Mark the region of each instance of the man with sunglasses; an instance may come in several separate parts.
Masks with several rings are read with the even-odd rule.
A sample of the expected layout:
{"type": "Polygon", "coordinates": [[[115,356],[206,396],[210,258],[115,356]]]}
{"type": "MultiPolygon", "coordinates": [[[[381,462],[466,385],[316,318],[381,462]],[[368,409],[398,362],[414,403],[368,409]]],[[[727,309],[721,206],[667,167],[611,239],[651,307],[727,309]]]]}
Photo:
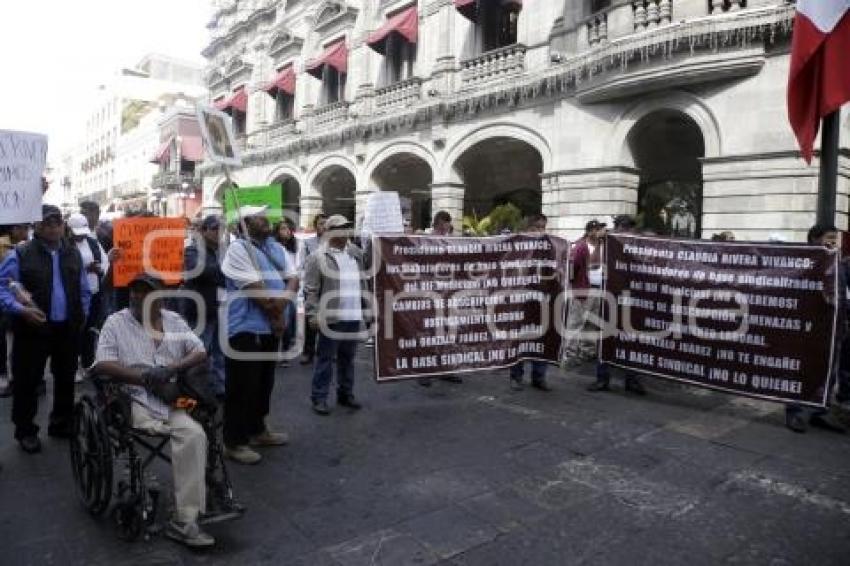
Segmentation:
{"type": "Polygon", "coordinates": [[[10,251],[0,265],[0,307],[12,316],[13,346],[12,353],[13,399],[12,417],[15,427],[15,437],[24,451],[31,454],[40,451],[39,428],[34,422],[37,412],[37,389],[43,377],[46,361],[50,357],[54,386],[53,409],[49,418],[48,435],[67,439],[71,434],[74,397],[74,378],[77,368],[80,337],[88,315],[91,294],[80,253],[75,246],[63,239],[65,227],[60,210],[54,205],[42,205],[42,221],[36,222],[34,238],[10,251]]]}

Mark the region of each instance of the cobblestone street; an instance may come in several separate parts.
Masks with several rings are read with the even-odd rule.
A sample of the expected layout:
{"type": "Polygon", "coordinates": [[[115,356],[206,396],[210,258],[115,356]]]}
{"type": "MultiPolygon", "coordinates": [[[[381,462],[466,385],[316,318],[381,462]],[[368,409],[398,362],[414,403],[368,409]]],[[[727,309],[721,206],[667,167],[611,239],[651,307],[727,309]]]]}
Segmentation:
{"type": "MultiPolygon", "coordinates": [[[[1,400],[0,540],[3,565],[200,564],[275,564],[320,566],[431,564],[459,565],[666,564],[846,564],[850,546],[850,439],[816,430],[798,436],[783,428],[782,407],[649,380],[650,397],[627,397],[618,386],[612,393],[586,393],[590,367],[564,377],[556,368],[549,373],[554,392],[510,391],[505,374],[468,376],[462,386],[438,381],[428,390],[412,382],[380,386],[371,381],[371,351],[363,349],[358,364],[358,394],[366,406],[359,414],[338,408],[325,419],[308,410],[309,372],[300,367],[279,370],[272,421],[292,434],[290,446],[265,452],[265,461],[255,467],[230,466],[239,495],[249,509],[243,520],[210,527],[219,544],[211,553],[192,553],[161,537],[129,544],[118,540],[109,520],[93,521],[80,506],[73,491],[67,444],[50,439],[41,455],[25,456],[13,441],[8,419],[10,401],[1,400]]],[[[164,468],[158,474],[163,484],[171,485],[164,468]]]]}

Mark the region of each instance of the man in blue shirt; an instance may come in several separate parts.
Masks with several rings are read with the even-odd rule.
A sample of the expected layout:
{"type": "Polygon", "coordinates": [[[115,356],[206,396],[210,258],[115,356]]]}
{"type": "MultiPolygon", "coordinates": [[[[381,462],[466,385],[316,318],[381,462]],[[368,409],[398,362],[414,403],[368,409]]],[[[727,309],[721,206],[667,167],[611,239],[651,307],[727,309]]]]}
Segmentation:
{"type": "Polygon", "coordinates": [[[288,262],[283,247],[271,237],[271,228],[265,213],[267,207],[243,206],[239,211],[248,232],[229,246],[222,264],[227,290],[227,331],[229,348],[225,349],[225,393],[223,434],[226,455],[234,461],[245,464],[257,464],[262,456],[251,447],[283,445],[288,441],[286,434],[272,432],[266,425],[265,419],[269,412],[279,340],[285,325],[284,311],[295,295],[297,284],[295,266],[288,262]],[[251,297],[245,293],[259,293],[251,297]]]}
{"type": "Polygon", "coordinates": [[[39,428],[34,422],[37,411],[37,388],[43,377],[46,361],[50,357],[54,386],[54,399],[48,430],[50,436],[68,438],[72,432],[72,418],[74,398],[74,376],[77,369],[80,339],[88,315],[91,294],[80,254],[76,247],[63,240],[65,226],[59,208],[46,204],[42,208],[42,221],[35,223],[35,238],[10,251],[0,265],[0,307],[13,317],[12,329],[14,337],[12,354],[13,394],[12,418],[15,426],[15,436],[26,453],[40,452],[39,428]]]}

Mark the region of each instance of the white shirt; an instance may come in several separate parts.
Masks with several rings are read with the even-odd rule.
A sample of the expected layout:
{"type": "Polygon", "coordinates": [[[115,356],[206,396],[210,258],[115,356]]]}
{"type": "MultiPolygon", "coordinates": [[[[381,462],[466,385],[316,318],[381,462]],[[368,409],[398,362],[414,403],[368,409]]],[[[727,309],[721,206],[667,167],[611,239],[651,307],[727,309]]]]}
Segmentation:
{"type": "MultiPolygon", "coordinates": [[[[87,271],[88,267],[94,262],[94,257],[88,240],[85,238],[79,241],[75,241],[77,248],[81,255],[83,268],[87,275],[89,287],[93,295],[100,291],[100,287],[101,275],[87,271]]],[[[100,251],[101,259],[101,269],[104,274],[108,271],[109,265],[109,261],[106,253],[98,241],[97,245],[100,251]]]]}
{"type": "Polygon", "coordinates": [[[339,290],[340,294],[338,320],[343,321],[362,321],[361,286],[361,274],[357,261],[346,252],[329,248],[339,268],[339,290]]]}
{"type": "MultiPolygon", "coordinates": [[[[129,309],[124,309],[108,317],[100,333],[96,355],[96,362],[117,362],[125,366],[145,367],[167,366],[182,359],[191,353],[204,350],[203,344],[179,314],[165,309],[161,310],[162,318],[163,338],[157,346],[150,334],[135,318],[129,309]]],[[[169,409],[161,400],[147,392],[145,388],[136,386],[126,386],[134,401],[148,410],[155,419],[168,420],[169,409]]]]}

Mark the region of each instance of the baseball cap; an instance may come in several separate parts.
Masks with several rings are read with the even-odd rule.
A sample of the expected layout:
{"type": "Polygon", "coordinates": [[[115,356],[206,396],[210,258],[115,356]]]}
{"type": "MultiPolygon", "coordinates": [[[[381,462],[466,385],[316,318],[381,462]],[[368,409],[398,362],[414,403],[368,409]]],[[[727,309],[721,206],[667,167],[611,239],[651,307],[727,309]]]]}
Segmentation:
{"type": "Polygon", "coordinates": [[[633,228],[636,226],[636,222],[634,218],[630,215],[622,214],[623,215],[618,215],[613,218],[613,225],[618,228],[633,228]]]}
{"type": "Polygon", "coordinates": [[[239,208],[239,215],[243,218],[262,215],[267,211],[269,205],[256,206],[258,205],[245,205],[239,208]]]}
{"type": "Polygon", "coordinates": [[[207,215],[202,221],[200,227],[204,230],[213,229],[218,229],[221,225],[221,221],[219,217],[215,215],[207,215]]]}
{"type": "Polygon", "coordinates": [[[91,234],[86,217],[79,213],[74,213],[67,219],[67,225],[75,236],[88,236],[91,234]]]}
{"type": "Polygon", "coordinates": [[[607,226],[607,224],[599,221],[595,219],[588,221],[585,227],[586,231],[594,230],[599,228],[603,228],[607,226]]]}
{"type": "Polygon", "coordinates": [[[46,220],[51,217],[55,217],[61,220],[62,216],[61,210],[57,206],[48,204],[42,204],[42,221],[46,220]]]}
{"type": "Polygon", "coordinates": [[[352,225],[350,221],[346,217],[342,215],[332,215],[326,220],[325,225],[325,230],[330,230],[346,228],[350,228],[352,225]]]}

